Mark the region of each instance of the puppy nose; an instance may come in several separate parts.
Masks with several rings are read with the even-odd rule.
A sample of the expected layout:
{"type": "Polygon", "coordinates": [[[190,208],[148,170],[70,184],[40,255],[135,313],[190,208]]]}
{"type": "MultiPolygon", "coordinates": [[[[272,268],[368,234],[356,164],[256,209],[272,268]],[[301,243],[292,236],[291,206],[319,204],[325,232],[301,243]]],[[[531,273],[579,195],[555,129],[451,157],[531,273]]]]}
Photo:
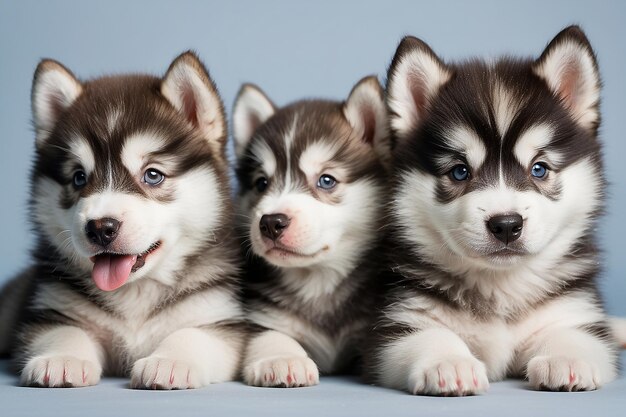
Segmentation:
{"type": "Polygon", "coordinates": [[[88,239],[93,243],[105,247],[116,239],[121,224],[118,220],[111,218],[100,218],[102,219],[89,220],[86,225],[85,229],[88,239]]]}
{"type": "Polygon", "coordinates": [[[510,243],[516,240],[521,236],[523,225],[523,217],[516,213],[514,214],[499,215],[491,218],[487,221],[488,228],[496,238],[506,244],[510,243]]]}
{"type": "Polygon", "coordinates": [[[263,215],[260,220],[260,230],[262,235],[272,240],[276,240],[290,224],[290,219],[284,214],[281,213],[277,214],[263,215]]]}

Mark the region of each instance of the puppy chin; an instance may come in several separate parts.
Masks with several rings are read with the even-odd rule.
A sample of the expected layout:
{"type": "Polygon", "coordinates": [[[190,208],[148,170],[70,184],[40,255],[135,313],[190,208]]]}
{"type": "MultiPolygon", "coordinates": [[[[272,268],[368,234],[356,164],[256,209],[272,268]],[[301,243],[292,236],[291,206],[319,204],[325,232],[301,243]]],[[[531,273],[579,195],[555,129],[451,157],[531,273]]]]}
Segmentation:
{"type": "Polygon", "coordinates": [[[303,248],[294,248],[286,246],[278,242],[267,241],[261,238],[253,240],[252,250],[255,254],[263,258],[269,263],[275,266],[280,267],[297,268],[313,266],[323,261],[324,256],[329,250],[328,246],[324,246],[320,249],[316,250],[306,250],[303,248]]]}
{"type": "Polygon", "coordinates": [[[490,248],[479,249],[473,248],[464,248],[459,252],[457,249],[457,254],[463,258],[467,262],[481,269],[494,270],[506,270],[518,267],[523,264],[528,255],[528,251],[515,247],[505,247],[496,249],[490,248]]]}

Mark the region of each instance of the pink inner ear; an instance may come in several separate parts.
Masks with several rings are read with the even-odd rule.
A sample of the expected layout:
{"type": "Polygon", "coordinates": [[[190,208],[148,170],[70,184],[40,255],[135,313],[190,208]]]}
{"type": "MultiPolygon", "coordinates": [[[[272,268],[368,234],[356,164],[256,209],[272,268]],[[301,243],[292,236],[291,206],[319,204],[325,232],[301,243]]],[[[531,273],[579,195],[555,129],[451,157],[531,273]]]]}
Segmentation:
{"type": "Polygon", "coordinates": [[[568,108],[574,108],[578,97],[578,83],[581,75],[577,61],[571,60],[564,65],[558,88],[559,95],[568,108]]]}
{"type": "Polygon", "coordinates": [[[65,109],[65,99],[59,91],[58,93],[51,93],[47,99],[48,104],[50,112],[54,120],[58,120],[58,119],[61,114],[65,109]]]}
{"type": "Polygon", "coordinates": [[[427,93],[426,84],[424,79],[423,74],[414,72],[408,74],[407,80],[409,85],[409,89],[416,107],[417,112],[420,117],[425,110],[427,105],[427,93]]]}
{"type": "Polygon", "coordinates": [[[364,133],[363,131],[363,140],[368,144],[372,145],[374,140],[376,128],[376,115],[374,110],[369,106],[364,106],[361,111],[362,115],[364,133]]]}
{"type": "Polygon", "coordinates": [[[250,127],[250,134],[252,135],[261,124],[261,121],[259,116],[258,118],[258,114],[254,112],[250,112],[247,116],[248,119],[248,123],[250,127]]]}
{"type": "Polygon", "coordinates": [[[198,127],[199,123],[197,111],[197,102],[194,94],[192,89],[188,86],[183,86],[182,97],[183,110],[185,115],[187,119],[193,126],[198,127]]]}

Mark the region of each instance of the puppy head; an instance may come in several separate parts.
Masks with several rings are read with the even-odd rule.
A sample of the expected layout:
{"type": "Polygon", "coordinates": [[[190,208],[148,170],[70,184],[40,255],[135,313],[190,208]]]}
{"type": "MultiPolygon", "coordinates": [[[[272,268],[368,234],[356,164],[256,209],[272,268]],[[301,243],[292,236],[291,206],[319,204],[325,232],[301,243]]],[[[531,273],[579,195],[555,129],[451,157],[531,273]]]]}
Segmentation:
{"type": "Polygon", "coordinates": [[[537,60],[504,58],[491,63],[475,60],[457,64],[446,64],[422,41],[408,36],[401,42],[389,70],[387,103],[391,113],[390,124],[396,144],[395,165],[398,180],[394,200],[395,215],[403,237],[418,255],[432,262],[459,272],[468,268],[497,269],[541,262],[545,265],[571,251],[573,247],[592,227],[602,202],[603,178],[599,145],[596,135],[599,121],[598,106],[600,84],[595,56],[583,32],[578,27],[570,27],[558,34],[537,60]]]}
{"type": "Polygon", "coordinates": [[[148,275],[167,284],[187,256],[200,251],[223,221],[229,196],[225,155],[226,125],[222,104],[213,83],[201,62],[193,53],[187,52],[175,59],[163,78],[137,75],[108,77],[82,82],[58,62],[44,59],[35,72],[32,94],[33,117],[36,133],[36,157],[33,180],[33,219],[38,233],[63,256],[91,273],[93,281],[102,290],[109,291],[148,275]]]}
{"type": "Polygon", "coordinates": [[[390,154],[382,89],[375,77],[366,77],[356,85],[345,102],[304,101],[279,109],[255,86],[243,85],[234,105],[233,126],[238,162],[237,174],[241,185],[240,212],[246,223],[246,233],[253,252],[274,265],[284,267],[307,267],[322,263],[340,269],[349,267],[365,248],[369,247],[379,232],[380,209],[385,180],[383,163],[390,154]]]}

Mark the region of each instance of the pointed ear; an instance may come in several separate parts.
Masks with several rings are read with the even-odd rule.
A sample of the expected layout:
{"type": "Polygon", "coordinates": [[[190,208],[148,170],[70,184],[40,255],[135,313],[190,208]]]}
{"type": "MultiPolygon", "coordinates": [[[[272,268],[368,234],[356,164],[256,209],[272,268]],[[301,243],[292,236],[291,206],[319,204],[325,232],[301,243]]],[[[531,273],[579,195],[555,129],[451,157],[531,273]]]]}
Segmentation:
{"type": "Polygon", "coordinates": [[[589,42],[583,31],[577,26],[570,26],[559,33],[548,45],[533,67],[535,73],[545,81],[550,89],[562,102],[574,118],[583,128],[596,129],[599,122],[599,109],[600,89],[601,85],[596,58],[589,42]]]}
{"type": "Polygon", "coordinates": [[[224,153],[227,136],[227,128],[223,105],[216,87],[207,70],[195,53],[188,51],[180,55],[173,61],[161,82],[161,93],[193,126],[199,130],[210,144],[220,153],[224,153]]]}
{"type": "Polygon", "coordinates": [[[244,84],[240,89],[235,100],[233,111],[233,135],[235,142],[235,150],[237,158],[241,157],[245,150],[256,129],[260,126],[276,112],[276,107],[260,88],[252,84],[244,84]]]}
{"type": "Polygon", "coordinates": [[[373,147],[383,163],[387,164],[391,155],[391,149],[387,121],[387,113],[384,101],[384,92],[378,80],[375,76],[368,76],[359,81],[353,88],[343,107],[343,111],[346,118],[359,137],[366,143],[373,147]]]}
{"type": "Polygon", "coordinates": [[[36,136],[37,146],[41,146],[47,138],[58,121],[60,116],[77,98],[82,93],[82,88],[81,84],[71,72],[58,62],[50,59],[44,59],[39,64],[35,72],[33,82],[31,94],[31,103],[33,120],[36,132],[36,136]]]}
{"type": "Polygon", "coordinates": [[[403,138],[420,125],[429,109],[430,103],[439,90],[452,77],[452,72],[437,56],[426,43],[414,37],[407,36],[401,42],[397,49],[388,72],[387,83],[387,105],[390,112],[390,127],[398,138],[403,138]]]}

